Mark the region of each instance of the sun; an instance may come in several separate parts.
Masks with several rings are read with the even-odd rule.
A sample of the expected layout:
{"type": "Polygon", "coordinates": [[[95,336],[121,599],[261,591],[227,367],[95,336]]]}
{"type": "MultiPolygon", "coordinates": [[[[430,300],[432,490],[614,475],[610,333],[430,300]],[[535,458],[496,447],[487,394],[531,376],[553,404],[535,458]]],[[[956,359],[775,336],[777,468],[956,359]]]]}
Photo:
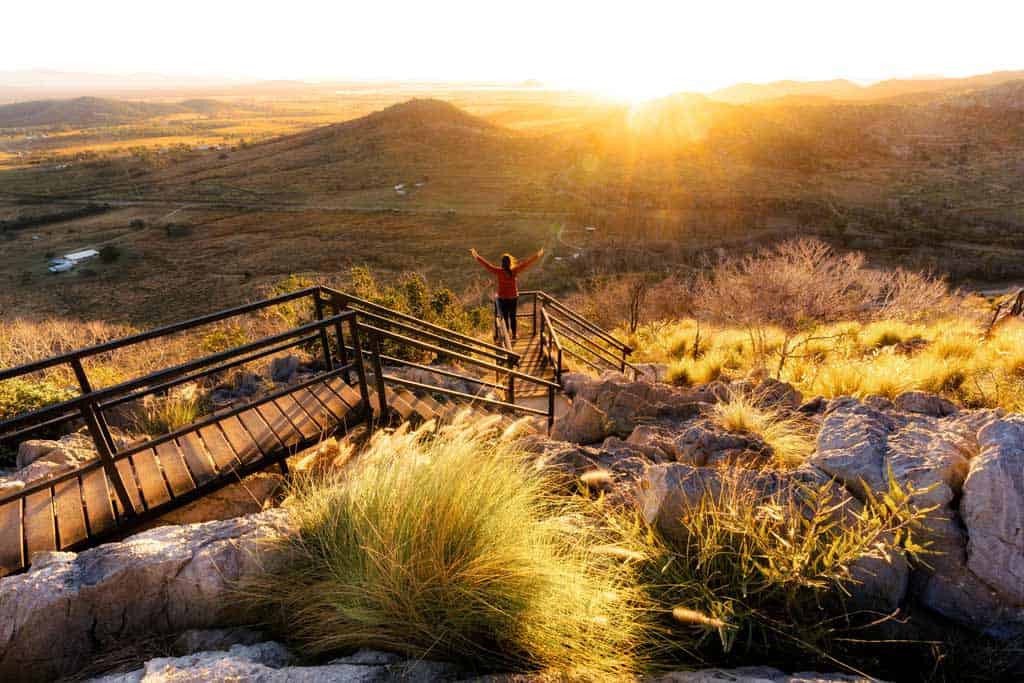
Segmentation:
{"type": "Polygon", "coordinates": [[[679,90],[663,80],[640,74],[630,74],[625,77],[605,80],[592,85],[589,89],[607,98],[629,103],[636,104],[668,95],[679,90]]]}

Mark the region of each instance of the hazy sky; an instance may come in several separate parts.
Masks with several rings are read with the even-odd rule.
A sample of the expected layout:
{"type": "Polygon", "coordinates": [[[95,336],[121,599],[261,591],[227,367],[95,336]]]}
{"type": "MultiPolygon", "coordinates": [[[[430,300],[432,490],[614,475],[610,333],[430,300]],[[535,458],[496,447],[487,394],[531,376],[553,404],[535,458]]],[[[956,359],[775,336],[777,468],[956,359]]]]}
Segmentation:
{"type": "Polygon", "coordinates": [[[739,81],[846,77],[861,80],[928,74],[961,75],[1024,67],[1024,0],[815,0],[711,0],[700,2],[509,0],[498,1],[398,0],[237,2],[217,0],[89,0],[29,2],[6,2],[1,11],[0,70],[38,68],[116,73],[148,72],[284,79],[366,79],[517,80],[535,78],[551,84],[598,89],[618,94],[649,95],[688,89],[708,89],[739,81]]]}

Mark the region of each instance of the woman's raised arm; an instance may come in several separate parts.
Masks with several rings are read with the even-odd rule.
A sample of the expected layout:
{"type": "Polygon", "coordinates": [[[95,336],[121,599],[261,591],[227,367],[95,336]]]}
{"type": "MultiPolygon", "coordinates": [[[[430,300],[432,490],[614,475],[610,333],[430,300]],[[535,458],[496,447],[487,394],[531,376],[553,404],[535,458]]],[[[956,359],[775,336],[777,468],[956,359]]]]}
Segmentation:
{"type": "Polygon", "coordinates": [[[483,267],[493,274],[501,272],[501,268],[494,265],[489,262],[478,253],[475,248],[471,248],[470,252],[474,259],[478,261],[483,267]]]}
{"type": "Polygon", "coordinates": [[[536,253],[517,264],[513,271],[515,274],[521,272],[537,261],[544,253],[544,249],[542,248],[536,252],[536,253]]]}

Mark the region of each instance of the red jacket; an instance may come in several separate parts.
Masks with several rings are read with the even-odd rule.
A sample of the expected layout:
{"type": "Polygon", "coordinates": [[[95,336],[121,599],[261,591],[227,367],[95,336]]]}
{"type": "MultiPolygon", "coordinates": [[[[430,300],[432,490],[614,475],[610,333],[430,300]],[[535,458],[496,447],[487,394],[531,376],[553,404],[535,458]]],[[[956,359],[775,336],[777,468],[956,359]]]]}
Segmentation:
{"type": "Polygon", "coordinates": [[[476,260],[485,268],[497,277],[498,289],[497,294],[498,298],[511,299],[518,297],[517,279],[517,275],[531,265],[539,258],[539,254],[536,254],[518,263],[508,271],[498,266],[492,264],[482,257],[478,255],[475,256],[476,260]]]}

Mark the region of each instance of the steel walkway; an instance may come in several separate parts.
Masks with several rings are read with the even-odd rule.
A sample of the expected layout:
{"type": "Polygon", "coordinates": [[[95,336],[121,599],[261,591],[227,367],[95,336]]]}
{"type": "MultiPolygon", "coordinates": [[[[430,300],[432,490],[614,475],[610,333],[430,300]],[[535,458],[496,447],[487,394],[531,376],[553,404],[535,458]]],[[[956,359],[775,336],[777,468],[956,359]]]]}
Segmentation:
{"type": "Polygon", "coordinates": [[[629,370],[626,347],[543,293],[527,293],[533,302],[526,333],[514,346],[495,322],[496,343],[484,342],[326,287],[315,287],[197,318],[0,372],[0,382],[22,379],[69,365],[78,384],[79,396],[0,422],[0,443],[11,447],[26,439],[87,429],[98,457],[50,478],[28,482],[22,490],[0,494],[0,576],[26,569],[38,552],[77,550],[125,535],[139,525],[263,469],[277,465],[287,472],[287,458],[333,435],[348,433],[356,425],[376,426],[408,420],[447,419],[468,402],[486,410],[533,416],[551,426],[566,356],[591,368],[629,370]],[[118,448],[106,421],[112,410],[150,396],[164,396],[183,383],[223,378],[227,372],[298,348],[317,359],[318,370],[281,388],[215,411],[183,427],[118,448]],[[84,362],[124,348],[284,305],[307,306],[311,320],[288,330],[98,390],[93,388],[84,362]],[[438,377],[436,382],[412,381],[394,370],[401,366],[412,367],[438,377]],[[451,390],[442,380],[448,378],[479,387],[480,394],[451,390]],[[457,370],[416,361],[422,356],[454,364],[457,370]]]}

